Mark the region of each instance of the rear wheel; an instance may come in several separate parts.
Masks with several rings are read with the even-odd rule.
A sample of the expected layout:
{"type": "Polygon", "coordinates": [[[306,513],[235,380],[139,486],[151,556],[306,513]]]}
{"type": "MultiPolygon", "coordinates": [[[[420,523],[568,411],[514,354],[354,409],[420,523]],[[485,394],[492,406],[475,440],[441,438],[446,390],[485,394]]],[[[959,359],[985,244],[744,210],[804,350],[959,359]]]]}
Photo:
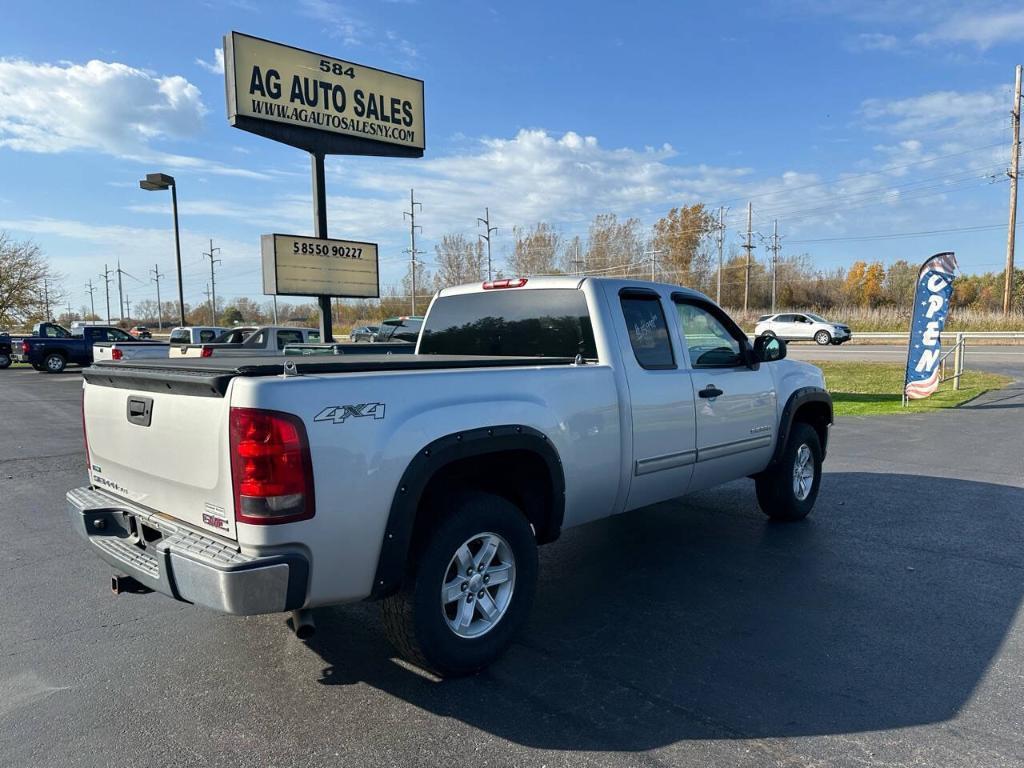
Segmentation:
{"type": "Polygon", "coordinates": [[[822,467],[822,456],[820,440],[814,428],[805,422],[794,422],[781,457],[775,465],[755,478],[757,498],[762,511],[774,520],[792,521],[804,519],[813,509],[820,486],[822,467]]]}
{"type": "Polygon", "coordinates": [[[816,333],[814,337],[815,341],[820,345],[829,345],[833,339],[831,335],[828,331],[822,330],[816,333]]]}
{"type": "Polygon", "coordinates": [[[537,575],[537,546],[530,526],[522,512],[510,502],[495,495],[473,492],[453,499],[446,514],[425,538],[399,592],[383,601],[384,626],[389,639],[399,652],[410,661],[447,677],[476,673],[500,657],[528,616],[535,590],[537,575]]]}
{"type": "Polygon", "coordinates": [[[10,355],[6,353],[0,353],[0,369],[5,369],[11,366],[12,362],[10,355]]]}
{"type": "Polygon", "coordinates": [[[66,360],[64,356],[59,353],[50,353],[44,358],[43,367],[44,370],[49,373],[59,373],[63,372],[66,366],[66,360]]]}

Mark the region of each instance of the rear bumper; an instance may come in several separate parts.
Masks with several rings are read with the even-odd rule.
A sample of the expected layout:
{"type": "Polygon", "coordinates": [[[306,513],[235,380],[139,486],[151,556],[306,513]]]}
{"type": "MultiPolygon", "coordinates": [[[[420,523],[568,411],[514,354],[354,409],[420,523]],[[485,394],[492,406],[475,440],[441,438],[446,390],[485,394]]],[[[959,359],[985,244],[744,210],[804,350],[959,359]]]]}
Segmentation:
{"type": "Polygon", "coordinates": [[[98,556],[117,570],[131,576],[145,586],[178,600],[204,606],[224,613],[246,615],[280,612],[301,608],[305,602],[308,586],[309,564],[307,557],[300,551],[277,551],[258,556],[245,555],[232,545],[205,535],[187,526],[173,522],[118,498],[88,487],[68,491],[67,508],[74,528],[87,541],[98,556]]]}

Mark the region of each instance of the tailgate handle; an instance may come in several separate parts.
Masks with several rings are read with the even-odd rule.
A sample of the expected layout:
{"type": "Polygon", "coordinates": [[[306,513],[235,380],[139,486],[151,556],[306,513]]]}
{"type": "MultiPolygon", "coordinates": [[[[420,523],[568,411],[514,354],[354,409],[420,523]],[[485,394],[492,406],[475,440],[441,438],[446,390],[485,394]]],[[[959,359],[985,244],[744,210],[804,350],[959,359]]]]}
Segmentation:
{"type": "Polygon", "coordinates": [[[151,422],[153,403],[153,398],[145,397],[130,396],[127,401],[127,417],[128,421],[134,424],[147,427],[150,426],[151,422]]]}

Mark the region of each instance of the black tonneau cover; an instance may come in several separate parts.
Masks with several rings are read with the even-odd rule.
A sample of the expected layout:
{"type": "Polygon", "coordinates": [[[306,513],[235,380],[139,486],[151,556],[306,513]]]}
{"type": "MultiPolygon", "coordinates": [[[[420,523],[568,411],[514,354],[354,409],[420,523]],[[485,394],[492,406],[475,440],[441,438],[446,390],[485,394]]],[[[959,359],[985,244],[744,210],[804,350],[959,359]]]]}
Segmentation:
{"type": "Polygon", "coordinates": [[[450,355],[384,355],[358,355],[307,357],[298,356],[209,358],[147,359],[120,361],[98,361],[82,372],[89,384],[141,391],[170,391],[197,396],[223,397],[230,381],[237,376],[252,377],[282,376],[287,364],[289,375],[312,375],[346,373],[567,365],[575,361],[571,358],[539,357],[497,357],[450,355]]]}

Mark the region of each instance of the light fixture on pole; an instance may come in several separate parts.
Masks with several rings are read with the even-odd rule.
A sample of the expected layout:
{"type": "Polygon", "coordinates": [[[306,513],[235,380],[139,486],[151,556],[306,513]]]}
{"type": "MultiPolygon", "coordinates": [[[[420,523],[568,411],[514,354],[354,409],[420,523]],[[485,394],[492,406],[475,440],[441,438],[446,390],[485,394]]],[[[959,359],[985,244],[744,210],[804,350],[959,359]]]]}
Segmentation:
{"type": "Polygon", "coordinates": [[[175,177],[161,173],[151,173],[138,183],[141,189],[151,191],[171,190],[176,254],[176,260],[178,284],[180,325],[186,325],[184,307],[182,273],[176,187],[175,177]]]}

